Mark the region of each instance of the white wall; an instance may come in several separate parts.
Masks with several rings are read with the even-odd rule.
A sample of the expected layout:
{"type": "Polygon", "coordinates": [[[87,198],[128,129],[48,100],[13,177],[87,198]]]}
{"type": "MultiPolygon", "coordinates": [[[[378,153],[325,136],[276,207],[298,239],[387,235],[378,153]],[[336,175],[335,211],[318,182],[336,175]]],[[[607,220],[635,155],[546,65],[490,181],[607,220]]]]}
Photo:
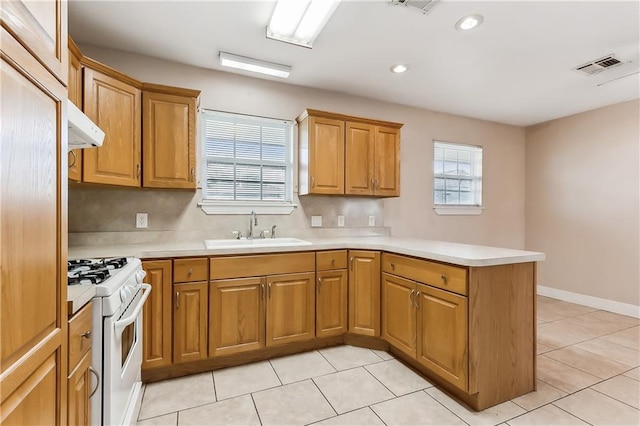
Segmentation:
{"type": "MultiPolygon", "coordinates": [[[[204,108],[294,120],[306,107],[403,123],[401,149],[401,198],[384,200],[307,196],[300,199],[301,207],[289,218],[273,218],[284,227],[306,227],[312,214],[323,214],[329,226],[335,226],[337,213],[346,214],[347,226],[366,227],[368,214],[375,214],[377,222],[390,227],[393,235],[418,237],[517,248],[524,248],[524,174],[525,132],[522,128],[455,116],[353,96],[194,67],[87,45],[79,45],[84,54],[143,81],[202,90],[200,104],[204,108]],[[432,208],[432,142],[433,138],[484,146],[484,190],[485,210],[481,216],[454,217],[436,216],[432,208]]],[[[195,227],[229,229],[235,225],[238,218],[216,216],[207,218],[195,205],[197,196],[165,191],[136,191],[118,190],[107,195],[108,191],[97,189],[82,190],[70,189],[70,232],[107,231],[133,231],[132,212],[141,206],[148,209],[150,228],[158,217],[164,230],[191,229],[195,227]],[[112,214],[112,219],[99,212],[107,202],[112,206],[119,200],[125,205],[112,214]],[[95,219],[81,213],[87,208],[96,213],[95,219]]]]}
{"type": "Polygon", "coordinates": [[[636,306],[640,305],[640,229],[639,225],[640,161],[640,101],[636,100],[591,111],[533,126],[527,129],[526,156],[526,249],[546,252],[547,259],[539,264],[538,284],[552,288],[636,306]]]}

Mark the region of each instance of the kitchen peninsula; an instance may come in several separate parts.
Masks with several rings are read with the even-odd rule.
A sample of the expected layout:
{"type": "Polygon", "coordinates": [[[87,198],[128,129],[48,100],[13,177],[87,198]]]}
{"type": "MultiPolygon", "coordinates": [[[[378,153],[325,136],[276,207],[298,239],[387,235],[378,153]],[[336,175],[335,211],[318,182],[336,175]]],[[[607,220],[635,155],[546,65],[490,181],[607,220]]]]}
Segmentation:
{"type": "Polygon", "coordinates": [[[477,410],[482,410],[535,389],[535,328],[536,262],[544,259],[543,253],[425,240],[390,237],[354,237],[346,238],[308,239],[310,244],[295,246],[248,245],[207,250],[202,241],[152,244],[69,247],[69,258],[90,257],[135,256],[141,258],[153,291],[145,308],[143,380],[150,382],[344,343],[386,350],[477,410]]]}

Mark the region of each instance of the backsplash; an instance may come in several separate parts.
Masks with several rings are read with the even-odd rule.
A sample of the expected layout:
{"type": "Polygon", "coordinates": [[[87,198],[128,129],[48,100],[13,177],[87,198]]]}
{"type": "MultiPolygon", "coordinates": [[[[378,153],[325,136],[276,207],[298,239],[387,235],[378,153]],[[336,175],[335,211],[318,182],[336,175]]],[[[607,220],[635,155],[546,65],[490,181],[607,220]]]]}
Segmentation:
{"type": "MultiPolygon", "coordinates": [[[[103,188],[69,188],[69,244],[73,245],[189,241],[212,238],[233,238],[232,231],[239,230],[247,235],[249,215],[206,215],[197,204],[200,199],[200,192],[103,188]],[[148,213],[148,229],[135,229],[135,213],[148,213]]],[[[294,200],[299,206],[289,215],[258,215],[258,230],[270,230],[272,225],[277,225],[277,236],[308,237],[323,237],[369,235],[389,235],[389,230],[384,228],[383,201],[379,199],[344,197],[308,196],[299,198],[295,196],[294,200]],[[323,223],[322,228],[311,228],[311,216],[322,215],[323,223]],[[345,227],[337,228],[337,215],[345,216],[345,227]],[[368,226],[368,216],[375,216],[376,227],[368,226]]]]}

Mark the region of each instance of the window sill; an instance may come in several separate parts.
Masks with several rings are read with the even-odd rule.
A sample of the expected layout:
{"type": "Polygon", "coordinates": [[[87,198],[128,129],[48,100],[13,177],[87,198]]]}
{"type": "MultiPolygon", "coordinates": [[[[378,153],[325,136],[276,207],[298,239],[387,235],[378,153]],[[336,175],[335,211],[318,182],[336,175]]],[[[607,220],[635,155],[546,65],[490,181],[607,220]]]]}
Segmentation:
{"type": "Polygon", "coordinates": [[[444,205],[439,205],[434,207],[436,214],[441,215],[480,215],[483,211],[485,207],[477,206],[466,206],[450,205],[452,206],[444,205]]]}
{"type": "Polygon", "coordinates": [[[244,215],[249,214],[253,211],[261,215],[290,215],[298,205],[291,203],[276,203],[262,202],[258,203],[246,202],[235,202],[213,201],[202,201],[197,204],[208,215],[244,215]]]}

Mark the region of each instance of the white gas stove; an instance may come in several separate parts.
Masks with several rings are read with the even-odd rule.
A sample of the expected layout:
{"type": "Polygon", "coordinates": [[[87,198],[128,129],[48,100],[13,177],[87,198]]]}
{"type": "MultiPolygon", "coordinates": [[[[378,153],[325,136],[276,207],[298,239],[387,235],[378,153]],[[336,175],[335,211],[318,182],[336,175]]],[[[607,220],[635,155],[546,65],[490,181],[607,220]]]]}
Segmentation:
{"type": "Polygon", "coordinates": [[[93,330],[92,367],[99,372],[101,379],[97,390],[91,398],[92,419],[91,424],[100,425],[126,425],[135,423],[141,400],[142,329],[142,308],[151,291],[151,285],[142,283],[146,274],[142,269],[140,260],[136,258],[115,258],[111,259],[85,259],[68,261],[68,285],[94,284],[96,289],[96,296],[93,300],[93,330]]]}

